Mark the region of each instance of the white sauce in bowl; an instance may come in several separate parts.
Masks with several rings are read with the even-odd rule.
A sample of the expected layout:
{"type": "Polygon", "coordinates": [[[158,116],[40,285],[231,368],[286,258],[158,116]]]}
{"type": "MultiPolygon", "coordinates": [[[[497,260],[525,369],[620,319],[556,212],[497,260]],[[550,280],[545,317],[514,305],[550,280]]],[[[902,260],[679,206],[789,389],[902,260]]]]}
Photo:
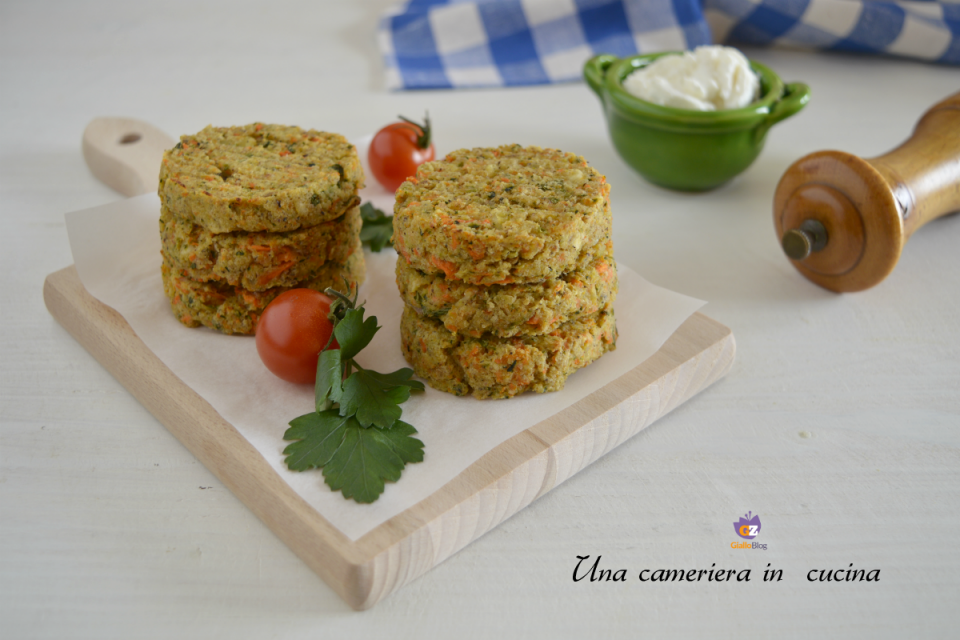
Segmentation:
{"type": "Polygon", "coordinates": [[[623,82],[623,86],[630,94],[659,105],[699,111],[711,111],[744,107],[757,99],[759,91],[759,79],[749,66],[749,62],[743,54],[734,48],[716,45],[698,47],[694,51],[676,55],[663,56],[652,63],[630,74],[623,82]]]}

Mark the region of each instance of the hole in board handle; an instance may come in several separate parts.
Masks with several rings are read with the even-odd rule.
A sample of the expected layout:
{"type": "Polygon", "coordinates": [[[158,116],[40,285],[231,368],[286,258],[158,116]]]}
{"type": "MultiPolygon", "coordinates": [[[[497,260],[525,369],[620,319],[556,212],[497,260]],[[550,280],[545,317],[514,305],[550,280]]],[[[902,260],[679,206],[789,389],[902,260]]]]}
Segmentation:
{"type": "Polygon", "coordinates": [[[142,136],[138,133],[127,133],[119,139],[120,144],[130,144],[140,141],[142,136]]]}

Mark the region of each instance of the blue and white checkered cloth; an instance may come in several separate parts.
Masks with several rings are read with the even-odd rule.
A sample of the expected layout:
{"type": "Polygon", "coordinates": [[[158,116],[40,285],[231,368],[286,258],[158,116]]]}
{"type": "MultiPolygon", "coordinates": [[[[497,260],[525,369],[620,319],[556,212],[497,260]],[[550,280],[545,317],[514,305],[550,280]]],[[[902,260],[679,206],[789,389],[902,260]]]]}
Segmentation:
{"type": "Polygon", "coordinates": [[[895,2],[864,0],[704,0],[704,10],[718,42],[730,41],[758,45],[776,45],[902,56],[943,63],[960,64],[960,4],[929,1],[895,2]]]}
{"type": "Polygon", "coordinates": [[[960,64],[960,0],[897,2],[867,0],[614,0],[411,0],[392,9],[382,18],[377,36],[384,59],[388,89],[415,89],[532,85],[579,80],[584,62],[594,54],[605,53],[621,56],[665,50],[682,50],[716,42],[790,46],[902,56],[944,63],[960,64]]]}

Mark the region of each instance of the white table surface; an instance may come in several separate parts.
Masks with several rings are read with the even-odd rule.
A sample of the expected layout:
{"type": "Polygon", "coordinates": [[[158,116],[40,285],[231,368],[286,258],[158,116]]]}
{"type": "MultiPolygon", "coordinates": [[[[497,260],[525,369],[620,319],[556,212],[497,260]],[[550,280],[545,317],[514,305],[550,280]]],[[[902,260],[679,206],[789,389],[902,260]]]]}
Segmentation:
{"type": "Polygon", "coordinates": [[[596,97],[582,84],[504,90],[385,92],[374,37],[377,14],[390,2],[3,2],[0,11],[0,210],[3,229],[0,381],[0,636],[7,638],[216,638],[489,637],[676,637],[949,637],[960,620],[960,215],[933,222],[913,236],[892,276],[869,292],[832,294],[801,278],[782,254],[773,231],[771,203],[776,182],[791,162],[814,150],[836,148],[867,157],[899,145],[925,108],[960,88],[960,69],[902,60],[747,48],[748,55],[813,88],[808,108],[773,129],[761,158],[744,175],[719,190],[694,196],[647,185],[614,155],[596,97]],[[727,378],[368,612],[354,613],[203,467],[47,313],[40,293],[45,276],[72,263],[62,214],[119,198],[90,175],[80,153],[80,133],[94,116],[117,115],[143,119],[176,136],[207,126],[264,121],[296,124],[360,136],[401,115],[419,116],[429,108],[439,150],[515,142],[560,148],[585,155],[612,183],[616,256],[654,283],[710,301],[704,312],[734,329],[738,359],[727,378]],[[750,583],[640,583],[641,569],[708,569],[753,569],[750,583]],[[749,510],[761,516],[764,551],[732,550],[734,520],[749,510]],[[577,555],[589,555],[609,569],[628,569],[627,583],[572,581],[577,555]],[[811,569],[844,569],[881,570],[879,583],[808,583],[811,569]],[[761,581],[767,563],[785,573],[779,583],[761,581]]]}

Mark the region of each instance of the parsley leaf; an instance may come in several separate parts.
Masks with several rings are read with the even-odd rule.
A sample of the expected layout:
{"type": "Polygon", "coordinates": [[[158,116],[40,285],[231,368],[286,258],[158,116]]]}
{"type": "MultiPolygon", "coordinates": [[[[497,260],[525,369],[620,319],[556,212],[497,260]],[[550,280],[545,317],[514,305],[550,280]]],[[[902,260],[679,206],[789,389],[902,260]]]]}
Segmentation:
{"type": "Polygon", "coordinates": [[[390,430],[381,432],[389,436],[389,443],[401,459],[406,463],[414,463],[423,461],[424,454],[423,450],[424,446],[420,440],[410,437],[417,432],[413,426],[398,419],[390,430]]]}
{"type": "Polygon", "coordinates": [[[370,503],[376,500],[383,491],[385,481],[394,482],[398,480],[406,463],[422,460],[422,442],[410,436],[409,425],[401,423],[391,429],[383,430],[364,428],[352,417],[347,419],[342,443],[323,468],[323,474],[326,482],[332,489],[341,491],[345,498],[351,498],[360,503],[370,503]]]}
{"type": "Polygon", "coordinates": [[[315,391],[316,412],[322,412],[329,409],[333,402],[339,402],[342,394],[342,381],[344,369],[341,356],[341,351],[337,349],[328,349],[321,352],[318,361],[315,391]]]}
{"type": "Polygon", "coordinates": [[[291,427],[284,433],[284,440],[297,440],[282,451],[287,456],[286,461],[288,468],[299,471],[321,467],[327,464],[342,443],[348,418],[341,417],[336,409],[311,413],[296,418],[289,423],[291,427]]]}
{"type": "Polygon", "coordinates": [[[394,482],[399,479],[405,464],[423,461],[423,442],[411,436],[417,432],[411,425],[397,420],[392,428],[384,430],[362,428],[354,416],[341,417],[336,410],[308,414],[294,420],[283,438],[296,441],[284,448],[288,468],[301,471],[322,466],[325,480],[332,490],[340,490],[346,498],[351,498],[360,503],[374,502],[383,491],[385,482],[394,482]]]}
{"type": "Polygon", "coordinates": [[[406,464],[423,461],[423,442],[411,436],[417,432],[412,426],[400,420],[402,410],[399,405],[409,398],[411,391],[424,389],[423,382],[412,380],[413,370],[405,368],[386,374],[362,368],[352,358],[370,343],[379,328],[376,317],[364,318],[365,309],[343,294],[327,288],[326,292],[334,298],[329,316],[334,325],[333,334],[340,348],[323,350],[318,359],[315,389],[315,411],[292,419],[283,439],[293,441],[283,450],[288,468],[298,471],[321,468],[327,485],[360,503],[373,503],[384,490],[384,483],[398,480],[406,464]]]}
{"type": "Polygon", "coordinates": [[[360,237],[363,244],[369,246],[372,252],[379,252],[386,246],[392,246],[391,238],[393,233],[393,217],[385,215],[383,211],[374,207],[372,203],[368,202],[362,204],[360,208],[362,221],[362,227],[360,237]]]}
{"type": "Polygon", "coordinates": [[[334,334],[340,346],[341,358],[343,362],[351,359],[370,343],[379,328],[375,315],[363,320],[364,311],[362,307],[358,309],[351,309],[346,311],[342,320],[336,323],[334,334]]]}
{"type": "Polygon", "coordinates": [[[340,407],[341,415],[355,415],[362,427],[375,426],[380,429],[389,428],[401,415],[402,411],[399,406],[408,399],[412,388],[423,388],[422,383],[408,380],[413,371],[405,368],[389,374],[381,374],[377,372],[361,369],[351,374],[344,383],[340,407]]]}

